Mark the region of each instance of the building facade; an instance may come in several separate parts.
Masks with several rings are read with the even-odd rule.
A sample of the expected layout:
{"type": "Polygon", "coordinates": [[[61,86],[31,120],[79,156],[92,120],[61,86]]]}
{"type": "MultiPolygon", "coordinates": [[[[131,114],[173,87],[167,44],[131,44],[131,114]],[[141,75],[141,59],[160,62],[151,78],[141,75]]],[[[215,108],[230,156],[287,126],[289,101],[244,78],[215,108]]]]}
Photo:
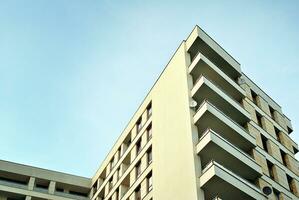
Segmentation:
{"type": "Polygon", "coordinates": [[[231,200],[278,200],[294,200],[299,199],[299,166],[295,156],[298,151],[298,145],[288,136],[293,130],[291,122],[283,113],[281,107],[264,92],[241,71],[240,64],[200,28],[196,26],[187,39],[182,42],[140,106],[93,177],[85,178],[4,161],[0,161],[0,200],[24,199],[29,200],[42,200],[46,199],[61,200],[79,199],[104,200],[208,200],[216,199],[231,200]]]}

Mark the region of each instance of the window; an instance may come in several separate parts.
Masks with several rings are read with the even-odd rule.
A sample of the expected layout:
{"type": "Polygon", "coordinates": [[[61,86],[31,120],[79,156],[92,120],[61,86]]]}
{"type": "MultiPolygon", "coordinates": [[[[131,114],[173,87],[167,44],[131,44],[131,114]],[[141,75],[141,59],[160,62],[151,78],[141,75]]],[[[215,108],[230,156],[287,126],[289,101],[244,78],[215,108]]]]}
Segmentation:
{"type": "Polygon", "coordinates": [[[152,137],[152,129],[151,125],[150,125],[147,130],[148,138],[149,141],[152,137]]]}
{"type": "Polygon", "coordinates": [[[294,131],[289,127],[287,127],[288,134],[292,133],[294,131]]]}
{"type": "Polygon", "coordinates": [[[141,162],[138,162],[136,165],[136,178],[138,178],[141,174],[141,162]]]}
{"type": "Polygon", "coordinates": [[[136,200],[141,200],[141,190],[140,186],[138,186],[135,191],[135,194],[136,200]]]}
{"type": "Polygon", "coordinates": [[[136,151],[137,155],[140,153],[141,149],[141,139],[137,141],[136,146],[136,151]]]}
{"type": "Polygon", "coordinates": [[[120,166],[116,171],[116,179],[119,180],[120,176],[120,166]]]}
{"type": "Polygon", "coordinates": [[[119,147],[116,153],[117,158],[120,159],[121,155],[121,147],[119,147]]]}
{"type": "Polygon", "coordinates": [[[114,158],[114,156],[111,160],[111,169],[113,169],[114,165],[115,167],[116,162],[114,158]]]}
{"type": "Polygon", "coordinates": [[[258,95],[252,90],[251,89],[251,93],[253,101],[257,106],[257,99],[258,95]]]}
{"type": "Polygon", "coordinates": [[[136,123],[137,128],[137,132],[139,132],[141,130],[142,126],[142,120],[140,117],[136,123]]]}
{"type": "Polygon", "coordinates": [[[262,115],[257,112],[256,113],[257,121],[259,126],[263,128],[262,123],[262,115]]]}
{"type": "Polygon", "coordinates": [[[287,179],[289,186],[291,192],[294,193],[296,192],[293,186],[292,181],[293,183],[293,178],[288,175],[287,174],[287,179]]]}
{"type": "Polygon", "coordinates": [[[263,135],[261,135],[262,142],[264,150],[267,152],[268,152],[268,148],[267,145],[268,139],[263,135]]]}
{"type": "Polygon", "coordinates": [[[151,117],[152,113],[152,107],[151,103],[150,103],[147,108],[147,118],[149,119],[151,117]]]}
{"type": "Polygon", "coordinates": [[[280,139],[280,130],[278,129],[274,126],[276,136],[278,141],[281,142],[280,139]]]}
{"type": "Polygon", "coordinates": [[[274,174],[273,170],[274,166],[272,162],[271,164],[271,162],[267,160],[267,164],[269,172],[270,178],[274,180],[275,178],[274,179],[274,174]]]}
{"type": "Polygon", "coordinates": [[[119,200],[119,190],[118,188],[115,192],[115,200],[119,200]]]}
{"type": "Polygon", "coordinates": [[[124,141],[124,144],[122,146],[124,147],[121,149],[121,153],[120,156],[124,155],[124,154],[130,145],[131,143],[131,132],[129,132],[124,141]]]}
{"type": "Polygon", "coordinates": [[[280,151],[283,162],[284,165],[287,166],[286,160],[286,156],[287,156],[285,152],[281,150],[280,151]]]}
{"type": "Polygon", "coordinates": [[[278,190],[274,189],[273,190],[274,196],[276,200],[279,200],[280,198],[280,192],[278,190]]]}
{"type": "Polygon", "coordinates": [[[153,186],[152,174],[149,174],[147,178],[148,184],[148,192],[152,190],[153,186]]]}
{"type": "Polygon", "coordinates": [[[113,186],[113,179],[111,177],[108,183],[109,189],[110,190],[111,190],[113,186]]]}
{"type": "Polygon", "coordinates": [[[147,153],[148,155],[148,164],[151,164],[152,162],[152,149],[149,149],[147,153]]]}
{"type": "Polygon", "coordinates": [[[56,190],[58,192],[64,192],[64,189],[59,187],[57,187],[56,190]]]}
{"type": "Polygon", "coordinates": [[[275,111],[270,105],[269,107],[272,119],[276,120],[275,119],[275,114],[274,116],[275,111]]]}

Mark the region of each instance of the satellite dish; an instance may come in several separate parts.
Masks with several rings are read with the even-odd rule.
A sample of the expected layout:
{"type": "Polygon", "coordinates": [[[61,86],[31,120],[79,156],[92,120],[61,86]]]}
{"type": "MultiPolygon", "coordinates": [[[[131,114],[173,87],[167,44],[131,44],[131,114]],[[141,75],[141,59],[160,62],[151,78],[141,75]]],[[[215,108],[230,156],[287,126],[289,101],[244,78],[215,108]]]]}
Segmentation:
{"type": "Polygon", "coordinates": [[[272,189],[268,186],[264,186],[266,187],[263,187],[262,192],[263,190],[263,193],[267,195],[267,196],[271,194],[272,193],[272,189]]]}
{"type": "Polygon", "coordinates": [[[197,106],[197,102],[195,100],[191,100],[190,104],[190,108],[195,108],[197,106]]]}

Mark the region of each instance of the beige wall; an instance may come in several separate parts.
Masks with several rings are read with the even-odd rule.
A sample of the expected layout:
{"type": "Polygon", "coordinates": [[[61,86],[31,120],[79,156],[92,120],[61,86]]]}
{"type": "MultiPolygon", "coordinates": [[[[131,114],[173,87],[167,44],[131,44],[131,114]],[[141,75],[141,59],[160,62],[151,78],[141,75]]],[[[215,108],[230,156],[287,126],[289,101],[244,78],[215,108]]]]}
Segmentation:
{"type": "Polygon", "coordinates": [[[163,73],[153,91],[153,106],[154,110],[153,121],[153,132],[157,133],[153,139],[153,154],[154,160],[153,164],[154,172],[153,177],[154,183],[154,199],[170,199],[174,200],[191,199],[198,199],[198,193],[196,185],[197,178],[194,161],[195,163],[191,126],[191,120],[189,106],[187,74],[187,71],[184,42],[178,49],[175,55],[163,73]]]}

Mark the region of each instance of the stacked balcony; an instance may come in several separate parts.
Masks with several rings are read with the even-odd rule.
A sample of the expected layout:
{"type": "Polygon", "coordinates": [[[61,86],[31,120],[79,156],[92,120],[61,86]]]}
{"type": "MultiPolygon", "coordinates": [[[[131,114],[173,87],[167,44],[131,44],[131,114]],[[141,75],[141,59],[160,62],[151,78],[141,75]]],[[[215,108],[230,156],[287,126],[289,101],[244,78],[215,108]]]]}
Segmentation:
{"type": "Polygon", "coordinates": [[[192,77],[193,83],[191,90],[191,98],[197,102],[193,119],[198,131],[198,142],[196,146],[196,152],[199,157],[202,169],[200,179],[200,186],[204,191],[205,199],[212,199],[216,198],[227,199],[240,199],[244,200],[259,199],[266,199],[266,197],[254,184],[257,179],[262,176],[261,168],[249,154],[252,149],[256,147],[256,142],[254,137],[248,133],[244,127],[250,120],[250,114],[242,107],[241,102],[245,96],[245,92],[236,82],[240,74],[237,65],[235,68],[227,62],[205,43],[196,39],[195,44],[190,47],[189,51],[192,62],[189,67],[189,73],[192,77]],[[201,52],[194,52],[196,48],[201,52]]]}
{"type": "Polygon", "coordinates": [[[222,137],[217,133],[211,129],[207,129],[197,145],[196,150],[199,156],[200,156],[201,162],[203,166],[207,166],[211,160],[216,160],[220,164],[228,168],[232,171],[236,173],[243,177],[247,180],[254,182],[257,178],[261,176],[262,172],[260,166],[250,156],[240,149],[222,137]]]}
{"type": "Polygon", "coordinates": [[[235,100],[239,102],[243,99],[246,95],[245,91],[230,77],[221,70],[207,58],[202,54],[198,53],[189,67],[189,72],[192,76],[194,82],[200,78],[200,76],[203,76],[222,88],[225,92],[235,100]]]}
{"type": "Polygon", "coordinates": [[[218,197],[222,199],[254,200],[258,199],[259,200],[265,200],[267,199],[257,187],[251,183],[247,181],[242,177],[237,175],[215,161],[211,161],[203,170],[200,179],[200,186],[205,192],[205,199],[210,200],[218,197]]]}

